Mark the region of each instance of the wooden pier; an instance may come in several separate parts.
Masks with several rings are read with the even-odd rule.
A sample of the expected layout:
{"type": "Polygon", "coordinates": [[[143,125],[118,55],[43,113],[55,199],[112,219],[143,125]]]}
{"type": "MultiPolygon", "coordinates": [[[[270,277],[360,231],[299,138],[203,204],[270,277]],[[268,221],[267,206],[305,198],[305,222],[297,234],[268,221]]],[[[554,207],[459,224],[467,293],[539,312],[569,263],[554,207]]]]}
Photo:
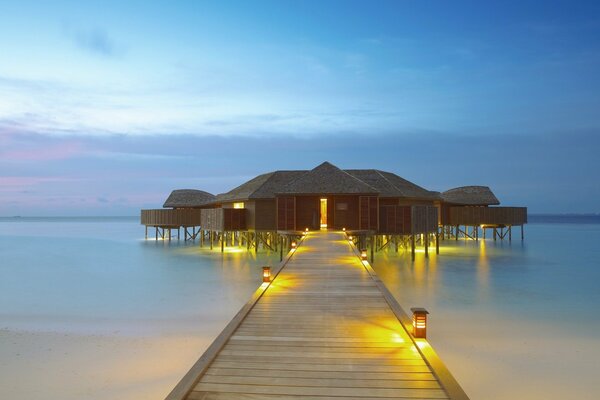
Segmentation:
{"type": "Polygon", "coordinates": [[[273,272],[274,278],[270,284],[263,284],[168,396],[167,400],[184,399],[222,400],[229,399],[359,399],[372,398],[441,399],[469,399],[425,339],[414,339],[410,332],[410,320],[367,262],[361,262],[356,249],[341,232],[311,232],[283,261],[273,272]]]}

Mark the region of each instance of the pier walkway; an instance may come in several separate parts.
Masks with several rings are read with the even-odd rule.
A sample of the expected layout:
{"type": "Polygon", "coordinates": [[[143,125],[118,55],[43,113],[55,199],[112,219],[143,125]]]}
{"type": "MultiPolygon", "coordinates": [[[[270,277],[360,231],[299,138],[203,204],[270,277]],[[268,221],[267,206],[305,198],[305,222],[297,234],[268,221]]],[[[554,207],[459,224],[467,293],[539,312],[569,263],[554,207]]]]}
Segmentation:
{"type": "Polygon", "coordinates": [[[371,398],[434,399],[468,399],[465,394],[425,340],[415,339],[407,332],[409,319],[366,262],[364,266],[342,232],[311,232],[280,266],[273,281],[261,287],[175,388],[166,399],[191,399],[214,400],[237,399],[362,399],[371,398]]]}

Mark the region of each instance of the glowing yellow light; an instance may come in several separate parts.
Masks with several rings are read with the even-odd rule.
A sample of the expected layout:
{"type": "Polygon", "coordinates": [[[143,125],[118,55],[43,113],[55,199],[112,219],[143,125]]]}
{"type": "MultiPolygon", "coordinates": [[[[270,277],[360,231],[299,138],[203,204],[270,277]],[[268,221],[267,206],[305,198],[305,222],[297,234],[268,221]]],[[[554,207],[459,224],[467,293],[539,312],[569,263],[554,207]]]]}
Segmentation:
{"type": "Polygon", "coordinates": [[[343,226],[342,231],[345,232],[346,230],[345,226],[344,228],[343,226]]]}
{"type": "Polygon", "coordinates": [[[271,267],[269,266],[263,266],[263,282],[270,282],[271,280],[271,267]]]}
{"type": "Polygon", "coordinates": [[[350,235],[348,238],[349,241],[352,241],[353,239],[352,235],[351,237],[350,235]]]}
{"type": "Polygon", "coordinates": [[[363,249],[362,251],[361,249],[361,260],[366,261],[367,259],[367,251],[363,249]]]}
{"type": "Polygon", "coordinates": [[[291,247],[292,249],[296,249],[297,245],[296,241],[292,241],[291,243],[291,247]]]}
{"type": "Polygon", "coordinates": [[[423,308],[410,308],[413,313],[413,336],[416,338],[426,338],[427,318],[428,311],[423,308]]]}
{"type": "Polygon", "coordinates": [[[233,204],[233,208],[236,209],[243,209],[244,207],[244,202],[236,202],[233,204]]]}
{"type": "Polygon", "coordinates": [[[309,230],[308,226],[306,229],[305,227],[305,232],[308,232],[309,230]]]}

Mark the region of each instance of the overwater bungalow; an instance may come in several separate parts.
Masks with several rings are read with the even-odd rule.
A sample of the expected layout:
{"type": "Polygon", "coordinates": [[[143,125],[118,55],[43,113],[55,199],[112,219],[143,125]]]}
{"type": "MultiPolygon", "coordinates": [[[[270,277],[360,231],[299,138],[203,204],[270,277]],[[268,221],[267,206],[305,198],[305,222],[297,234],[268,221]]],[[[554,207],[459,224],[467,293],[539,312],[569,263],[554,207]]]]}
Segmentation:
{"type": "Polygon", "coordinates": [[[146,227],[146,238],[149,226],[156,229],[155,238],[170,239],[172,229],[183,229],[186,240],[200,238],[200,242],[219,243],[222,250],[229,242],[256,248],[260,246],[275,249],[285,243],[289,245],[294,237],[305,231],[325,229],[344,230],[362,247],[369,246],[373,252],[389,245],[411,247],[414,256],[415,243],[424,246],[426,252],[430,243],[438,244],[440,238],[459,237],[479,240],[479,229],[493,229],[495,238],[510,235],[512,226],[521,226],[528,221],[525,207],[499,207],[499,201],[490,189],[484,186],[467,186],[448,190],[442,193],[425,189],[393,173],[374,169],[341,169],[327,161],[310,170],[276,171],[260,175],[227,192],[215,196],[204,191],[187,189],[173,191],[165,202],[162,209],[141,211],[141,221],[146,227]]]}

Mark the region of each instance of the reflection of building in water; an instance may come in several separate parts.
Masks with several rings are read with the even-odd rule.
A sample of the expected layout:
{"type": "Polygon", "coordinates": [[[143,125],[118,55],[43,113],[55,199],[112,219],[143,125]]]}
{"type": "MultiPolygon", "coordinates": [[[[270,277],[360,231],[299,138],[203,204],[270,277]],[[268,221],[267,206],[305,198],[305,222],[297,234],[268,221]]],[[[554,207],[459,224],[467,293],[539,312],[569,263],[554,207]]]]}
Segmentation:
{"type": "Polygon", "coordinates": [[[342,169],[325,162],[311,170],[275,171],[260,175],[227,192],[216,196],[200,190],[174,190],[161,209],[142,210],[141,221],[146,227],[146,239],[149,227],[155,228],[155,239],[171,239],[174,229],[179,239],[182,228],[185,240],[199,240],[202,245],[219,246],[222,251],[231,246],[281,251],[305,231],[324,229],[345,230],[360,248],[370,248],[371,259],[374,252],[389,248],[410,250],[413,259],[418,246],[428,257],[430,245],[439,253],[439,240],[452,237],[478,240],[480,231],[492,230],[494,239],[512,238],[512,226],[522,226],[526,221],[526,207],[489,207],[500,203],[489,188],[481,186],[460,187],[441,193],[425,189],[393,173],[374,169],[342,169]]]}

